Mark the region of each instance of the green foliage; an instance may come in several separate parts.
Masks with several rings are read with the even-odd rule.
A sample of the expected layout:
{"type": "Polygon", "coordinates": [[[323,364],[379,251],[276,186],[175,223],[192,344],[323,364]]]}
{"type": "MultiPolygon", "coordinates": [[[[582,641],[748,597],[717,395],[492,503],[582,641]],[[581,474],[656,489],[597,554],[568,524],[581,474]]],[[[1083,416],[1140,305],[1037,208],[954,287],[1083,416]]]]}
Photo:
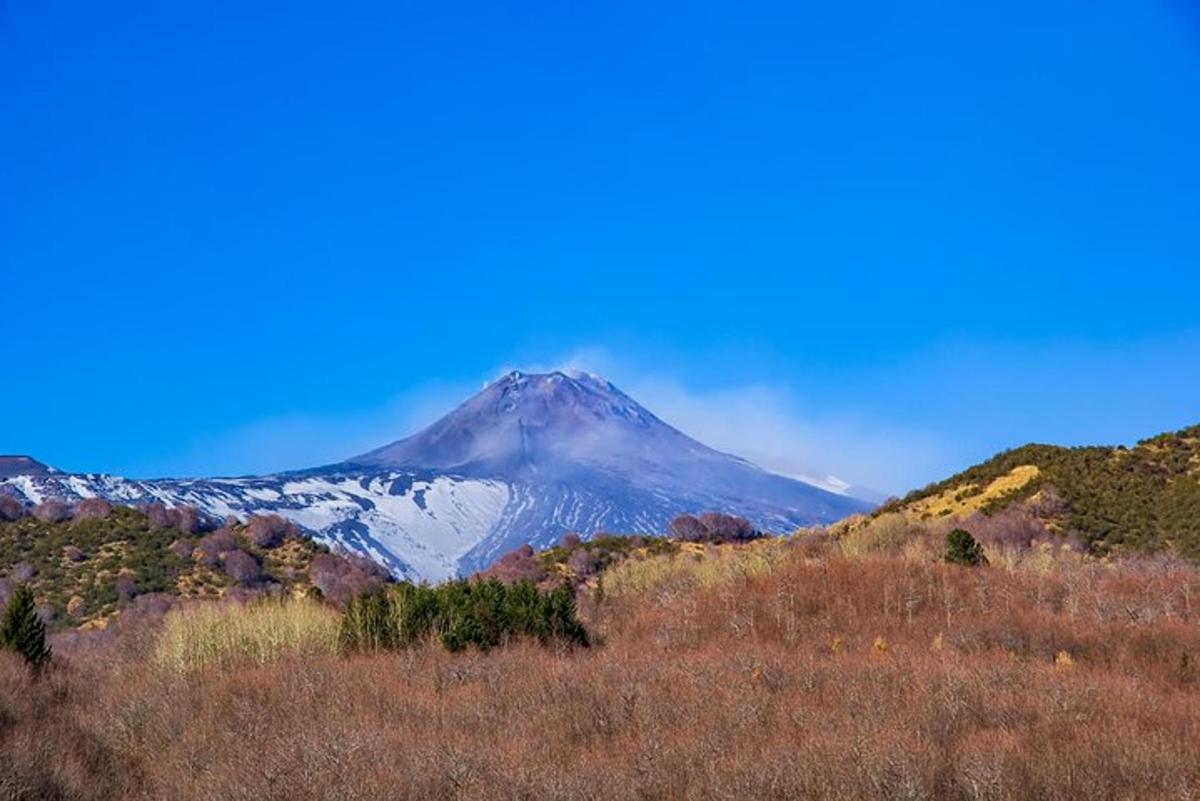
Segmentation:
{"type": "Polygon", "coordinates": [[[985,485],[1023,465],[1036,465],[1039,470],[1037,478],[1009,493],[990,500],[980,511],[991,515],[1052,485],[1066,503],[1058,521],[1062,530],[1079,534],[1093,552],[1104,554],[1146,550],[1167,550],[1200,559],[1200,425],[1141,441],[1135,448],[1091,447],[1067,448],[1043,445],[1028,445],[999,454],[990,460],[882,507],[876,514],[903,510],[908,504],[952,490],[976,495],[985,485]]]}
{"type": "Polygon", "coordinates": [[[32,590],[26,585],[19,585],[14,591],[5,610],[3,619],[0,623],[0,647],[20,653],[34,671],[38,671],[51,659],[51,651],[45,641],[45,626],[37,614],[32,590]]]}
{"type": "Polygon", "coordinates": [[[971,567],[986,565],[988,561],[980,545],[969,532],[961,528],[955,528],[946,535],[946,547],[944,559],[948,563],[971,567]]]}
{"type": "Polygon", "coordinates": [[[565,584],[549,592],[540,592],[532,582],[524,581],[509,585],[492,579],[484,581],[453,581],[434,586],[403,583],[357,597],[349,603],[343,615],[339,643],[344,651],[407,647],[429,639],[436,639],[449,650],[457,651],[472,647],[488,650],[515,638],[528,637],[543,643],[558,641],[587,646],[587,632],[577,618],[574,591],[565,584]]]}

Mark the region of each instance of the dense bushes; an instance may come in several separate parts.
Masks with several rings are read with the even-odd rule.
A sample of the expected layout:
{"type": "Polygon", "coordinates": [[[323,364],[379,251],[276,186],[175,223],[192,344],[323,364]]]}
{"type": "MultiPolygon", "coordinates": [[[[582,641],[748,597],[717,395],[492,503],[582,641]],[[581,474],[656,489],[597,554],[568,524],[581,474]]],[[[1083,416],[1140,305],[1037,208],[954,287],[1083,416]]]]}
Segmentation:
{"type": "Polygon", "coordinates": [[[361,594],[348,604],[343,617],[340,641],[345,650],[404,648],[434,638],[452,652],[472,647],[488,650],[515,638],[528,637],[544,643],[555,641],[578,645],[588,645],[588,635],[576,616],[574,590],[565,583],[547,592],[540,591],[530,580],[508,585],[496,579],[479,581],[453,581],[434,586],[400,583],[384,590],[361,594]]]}

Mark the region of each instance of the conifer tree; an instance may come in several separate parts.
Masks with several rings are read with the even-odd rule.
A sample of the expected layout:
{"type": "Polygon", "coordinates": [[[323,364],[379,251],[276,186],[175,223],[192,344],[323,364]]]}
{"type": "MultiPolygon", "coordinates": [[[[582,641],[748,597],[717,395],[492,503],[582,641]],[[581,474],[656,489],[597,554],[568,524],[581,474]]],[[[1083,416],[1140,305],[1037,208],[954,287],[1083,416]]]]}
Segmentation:
{"type": "Polygon", "coordinates": [[[945,561],[954,564],[971,567],[985,565],[988,561],[981,546],[969,532],[957,527],[946,535],[946,546],[945,561]]]}
{"type": "Polygon", "coordinates": [[[0,647],[19,652],[34,671],[39,671],[50,660],[51,652],[45,641],[45,626],[36,612],[33,591],[26,585],[19,585],[15,590],[5,610],[3,619],[0,623],[0,647]]]}

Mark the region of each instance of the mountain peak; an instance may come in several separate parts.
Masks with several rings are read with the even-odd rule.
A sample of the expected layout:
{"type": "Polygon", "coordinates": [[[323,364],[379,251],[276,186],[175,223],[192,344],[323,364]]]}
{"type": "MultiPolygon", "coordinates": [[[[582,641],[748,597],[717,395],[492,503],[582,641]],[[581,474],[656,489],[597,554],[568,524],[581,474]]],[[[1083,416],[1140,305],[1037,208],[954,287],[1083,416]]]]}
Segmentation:
{"type": "Polygon", "coordinates": [[[559,371],[534,374],[512,369],[445,416],[417,434],[348,460],[353,463],[383,466],[433,468],[477,474],[505,475],[515,468],[566,466],[580,463],[609,465],[644,458],[654,449],[647,446],[654,440],[673,440],[704,449],[664,423],[606,380],[592,373],[559,371]]]}
{"type": "Polygon", "coordinates": [[[38,461],[27,455],[0,455],[0,478],[5,478],[24,475],[29,476],[44,476],[59,472],[54,468],[38,461]]]}

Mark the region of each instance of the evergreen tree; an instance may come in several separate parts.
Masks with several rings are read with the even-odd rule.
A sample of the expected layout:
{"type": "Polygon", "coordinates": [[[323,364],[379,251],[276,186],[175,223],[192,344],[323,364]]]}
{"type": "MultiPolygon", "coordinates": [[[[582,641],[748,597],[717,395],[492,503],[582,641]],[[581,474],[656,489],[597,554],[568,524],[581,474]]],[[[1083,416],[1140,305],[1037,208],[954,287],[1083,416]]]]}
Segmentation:
{"type": "Polygon", "coordinates": [[[19,652],[34,671],[38,671],[50,660],[51,652],[45,641],[45,626],[36,612],[33,591],[26,585],[19,585],[15,590],[7,606],[0,627],[0,647],[19,652]]]}
{"type": "Polygon", "coordinates": [[[551,636],[576,645],[588,646],[587,632],[577,618],[575,592],[569,584],[564,583],[552,590],[546,597],[546,617],[551,636]]]}
{"type": "Polygon", "coordinates": [[[395,643],[394,629],[391,623],[390,605],[388,598],[383,592],[376,591],[362,594],[352,600],[347,606],[343,614],[339,639],[342,651],[365,650],[393,647],[395,643]]]}
{"type": "Polygon", "coordinates": [[[944,558],[948,563],[971,567],[985,565],[988,561],[981,546],[968,531],[957,527],[946,535],[946,550],[944,558]]]}

